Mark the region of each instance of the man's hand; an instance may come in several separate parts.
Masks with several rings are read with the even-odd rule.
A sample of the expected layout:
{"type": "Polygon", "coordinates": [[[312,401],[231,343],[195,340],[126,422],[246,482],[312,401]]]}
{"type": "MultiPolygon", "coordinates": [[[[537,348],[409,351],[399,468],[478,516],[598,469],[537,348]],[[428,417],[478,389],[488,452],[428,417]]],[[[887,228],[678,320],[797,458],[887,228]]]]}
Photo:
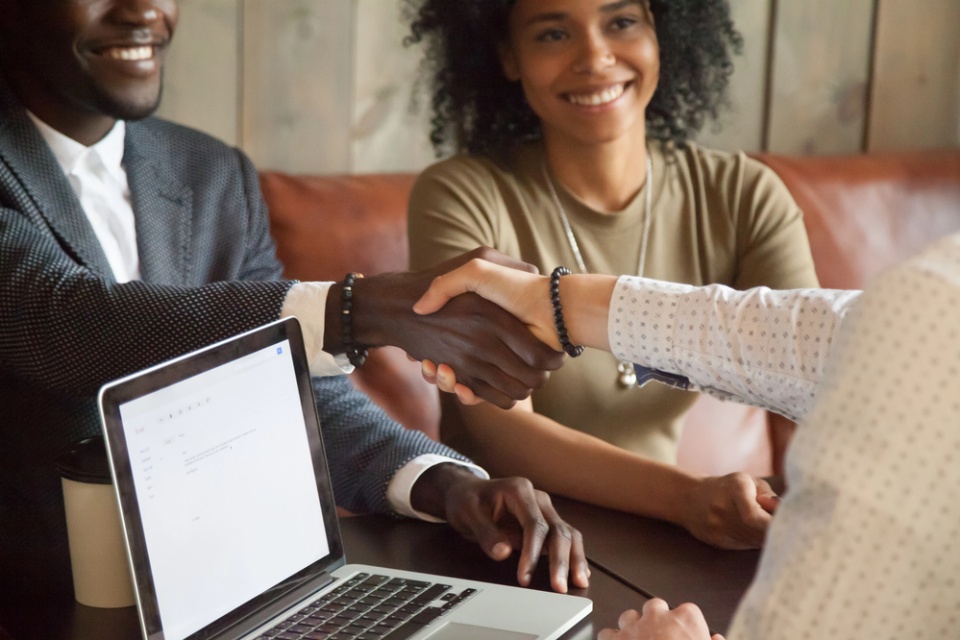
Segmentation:
{"type": "Polygon", "coordinates": [[[545,553],[549,557],[551,585],[556,591],[564,593],[568,590],[568,577],[576,587],[587,588],[590,573],[580,532],[561,519],[555,510],[548,495],[533,488],[528,480],[521,478],[487,480],[480,478],[464,467],[451,464],[441,464],[428,469],[415,483],[411,495],[411,503],[415,509],[446,519],[453,528],[466,538],[477,542],[488,556],[496,561],[504,560],[519,548],[518,583],[528,586],[541,554],[545,553]]]}
{"type": "Polygon", "coordinates": [[[747,549],[761,547],[772,516],[780,501],[774,491],[765,480],[752,477],[744,473],[733,473],[722,477],[707,477],[699,481],[696,488],[685,502],[687,512],[680,523],[696,537],[702,541],[717,547],[729,549],[747,549]]]}
{"type": "MultiPolygon", "coordinates": [[[[461,295],[447,303],[441,310],[429,315],[418,315],[411,309],[436,277],[476,258],[530,271],[534,267],[504,256],[489,248],[480,248],[428,270],[415,273],[393,273],[358,279],[353,288],[352,337],[354,342],[371,346],[393,345],[402,349],[415,359],[446,363],[456,374],[458,382],[471,390],[473,394],[502,408],[509,408],[546,382],[546,371],[555,370],[563,364],[565,357],[536,339],[524,324],[495,304],[473,294],[461,295]]],[[[328,300],[327,325],[324,334],[325,350],[334,354],[343,350],[340,341],[340,286],[333,286],[328,300]]]]}
{"type": "Polygon", "coordinates": [[[719,634],[710,635],[709,629],[701,611],[695,604],[686,603],[671,611],[664,600],[658,599],[651,599],[644,604],[642,614],[632,609],[621,614],[618,622],[619,630],[609,629],[602,630],[598,635],[597,640],[709,640],[724,640],[719,634]]]}

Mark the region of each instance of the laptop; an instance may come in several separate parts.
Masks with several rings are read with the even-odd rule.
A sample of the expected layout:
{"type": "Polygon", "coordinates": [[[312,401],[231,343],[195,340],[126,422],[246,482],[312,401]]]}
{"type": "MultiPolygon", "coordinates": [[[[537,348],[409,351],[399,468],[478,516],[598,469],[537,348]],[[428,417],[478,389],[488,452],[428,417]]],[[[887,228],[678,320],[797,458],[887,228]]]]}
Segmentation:
{"type": "Polygon", "coordinates": [[[257,639],[319,639],[544,640],[557,638],[593,609],[589,599],[561,594],[346,563],[299,322],[289,317],[105,385],[98,394],[105,439],[119,503],[143,636],[145,640],[257,639]]]}

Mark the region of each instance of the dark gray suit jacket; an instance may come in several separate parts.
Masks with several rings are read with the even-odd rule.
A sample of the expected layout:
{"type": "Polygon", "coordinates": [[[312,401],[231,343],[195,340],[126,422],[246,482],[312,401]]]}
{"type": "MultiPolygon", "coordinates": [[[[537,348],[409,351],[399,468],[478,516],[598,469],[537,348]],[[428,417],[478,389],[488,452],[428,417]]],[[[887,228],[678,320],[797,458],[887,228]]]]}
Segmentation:
{"type": "MultiPolygon", "coordinates": [[[[61,490],[53,460],[69,441],[101,432],[94,394],[107,381],[276,319],[291,282],[282,281],[255,168],[243,154],[201,133],[153,118],[127,124],[124,162],[130,183],[143,281],[118,284],[73,191],[49,148],[10,91],[0,82],[0,583],[29,557],[37,580],[70,584],[61,490]]],[[[385,488],[396,470],[417,454],[434,453],[463,458],[419,433],[403,429],[342,377],[316,378],[314,385],[338,504],[355,511],[388,511],[385,488]]]]}

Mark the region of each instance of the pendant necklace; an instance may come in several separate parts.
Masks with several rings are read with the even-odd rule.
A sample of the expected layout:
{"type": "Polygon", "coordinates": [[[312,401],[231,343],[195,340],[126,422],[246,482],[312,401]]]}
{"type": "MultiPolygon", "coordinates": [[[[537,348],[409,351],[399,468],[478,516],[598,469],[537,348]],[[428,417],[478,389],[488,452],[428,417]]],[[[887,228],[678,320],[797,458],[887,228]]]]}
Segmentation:
{"type": "MultiPolygon", "coordinates": [[[[543,173],[555,206],[559,214],[569,246],[574,255],[580,272],[584,274],[588,273],[577,241],[574,235],[569,221],[547,169],[545,154],[542,166],[543,173]]],[[[648,148],[646,158],[645,204],[639,262],[637,270],[637,275],[642,278],[644,269],[652,210],[652,162],[648,148]]],[[[624,390],[636,386],[637,379],[634,367],[631,363],[617,360],[617,385],[624,390]]]]}

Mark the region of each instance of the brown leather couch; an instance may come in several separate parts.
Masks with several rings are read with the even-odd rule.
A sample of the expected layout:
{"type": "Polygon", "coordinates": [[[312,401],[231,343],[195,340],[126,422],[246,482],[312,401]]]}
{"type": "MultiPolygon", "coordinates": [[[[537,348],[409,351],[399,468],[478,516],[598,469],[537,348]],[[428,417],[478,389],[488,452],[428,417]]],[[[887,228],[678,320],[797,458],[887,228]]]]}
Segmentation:
{"type": "MultiPolygon", "coordinates": [[[[763,154],[756,156],[778,173],[803,210],[818,274],[824,288],[861,288],[879,271],[915,253],[930,241],[960,229],[960,149],[835,157],[797,157],[763,154]]],[[[271,213],[271,227],[288,277],[304,280],[341,280],[349,270],[368,274],[405,269],[409,258],[406,237],[406,204],[414,174],[331,176],[297,176],[263,171],[260,182],[271,213]]],[[[778,470],[791,427],[782,418],[748,407],[701,398],[689,416],[678,454],[678,463],[696,472],[718,474],[740,469],[763,475],[778,470]]],[[[406,427],[421,429],[434,437],[438,435],[439,407],[435,389],[421,380],[418,363],[410,362],[400,350],[389,348],[374,350],[368,363],[350,378],[406,427]]]]}

